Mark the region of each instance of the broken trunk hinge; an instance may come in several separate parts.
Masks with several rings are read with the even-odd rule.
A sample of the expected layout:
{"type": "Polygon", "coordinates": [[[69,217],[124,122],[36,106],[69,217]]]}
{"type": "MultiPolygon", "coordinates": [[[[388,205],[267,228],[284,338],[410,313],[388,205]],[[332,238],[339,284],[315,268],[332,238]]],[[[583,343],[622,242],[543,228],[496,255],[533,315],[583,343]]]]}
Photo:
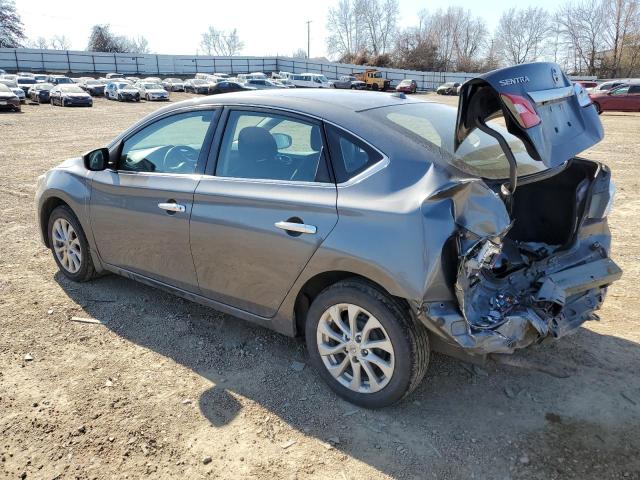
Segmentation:
{"type": "Polygon", "coordinates": [[[512,212],[512,198],[517,186],[517,162],[505,138],[498,132],[488,127],[483,119],[477,116],[476,121],[476,127],[486,134],[496,139],[498,142],[506,157],[509,164],[509,184],[503,183],[500,190],[501,195],[510,215],[512,212]]]}

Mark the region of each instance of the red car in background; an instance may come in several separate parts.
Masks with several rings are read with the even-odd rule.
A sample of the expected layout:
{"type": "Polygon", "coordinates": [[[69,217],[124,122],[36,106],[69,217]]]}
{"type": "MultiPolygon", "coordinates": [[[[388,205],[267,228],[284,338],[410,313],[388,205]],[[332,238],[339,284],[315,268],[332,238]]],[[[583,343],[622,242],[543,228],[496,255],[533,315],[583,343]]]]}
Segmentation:
{"type": "Polygon", "coordinates": [[[590,93],[589,95],[599,114],[605,111],[640,111],[640,81],[638,82],[624,84],[607,91],[595,93],[590,93]]]}
{"type": "Polygon", "coordinates": [[[417,82],[414,80],[409,79],[405,79],[400,82],[396,88],[397,93],[398,92],[409,93],[416,93],[417,89],[417,82]]]}

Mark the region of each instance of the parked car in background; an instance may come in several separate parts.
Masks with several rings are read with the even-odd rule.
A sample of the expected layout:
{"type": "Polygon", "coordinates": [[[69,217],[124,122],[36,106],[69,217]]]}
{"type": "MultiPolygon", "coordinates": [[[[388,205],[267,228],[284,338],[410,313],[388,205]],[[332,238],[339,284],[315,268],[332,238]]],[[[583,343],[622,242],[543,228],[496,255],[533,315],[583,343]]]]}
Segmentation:
{"type": "Polygon", "coordinates": [[[10,110],[18,112],[21,111],[21,101],[13,91],[3,83],[0,83],[0,110],[10,110]]]}
{"type": "Polygon", "coordinates": [[[79,83],[79,85],[81,88],[92,96],[104,96],[105,84],[99,80],[88,78],[79,83]]]}
{"type": "Polygon", "coordinates": [[[129,76],[125,77],[125,79],[133,84],[134,84],[140,80],[140,78],[135,76],[129,76]]]}
{"type": "Polygon", "coordinates": [[[155,83],[144,81],[140,81],[133,85],[139,92],[141,97],[148,101],[164,101],[169,100],[169,94],[159,83],[155,83]]]}
{"type": "Polygon", "coordinates": [[[283,85],[280,85],[271,80],[267,79],[249,79],[244,82],[244,86],[252,87],[259,90],[270,89],[289,88],[283,85]]]}
{"type": "Polygon", "coordinates": [[[38,83],[45,83],[48,76],[49,75],[43,74],[35,74],[34,77],[38,83]]]}
{"type": "Polygon", "coordinates": [[[21,103],[26,103],[26,95],[23,89],[17,86],[15,80],[5,78],[1,78],[0,82],[8,87],[19,99],[21,103]]]}
{"type": "Polygon", "coordinates": [[[178,78],[168,78],[162,81],[162,85],[167,91],[171,92],[175,91],[180,92],[184,92],[184,81],[178,78]]]}
{"type": "Polygon", "coordinates": [[[140,81],[147,82],[157,84],[162,84],[162,80],[158,77],[147,77],[143,79],[140,81]]]}
{"type": "Polygon", "coordinates": [[[184,92],[188,93],[201,94],[209,94],[209,88],[211,85],[210,81],[202,79],[189,79],[184,82],[184,92]]]}
{"type": "Polygon", "coordinates": [[[283,78],[281,79],[271,80],[277,85],[283,86],[287,88],[296,88],[295,84],[292,82],[287,78],[283,78]]]}
{"type": "Polygon", "coordinates": [[[34,78],[34,74],[31,72],[17,72],[16,76],[17,75],[19,77],[23,77],[34,78]]]}
{"type": "Polygon", "coordinates": [[[333,88],[333,85],[324,75],[311,73],[305,73],[301,74],[292,74],[287,77],[296,87],[301,88],[333,88]]]}
{"type": "Polygon", "coordinates": [[[13,74],[3,74],[2,77],[2,79],[11,81],[15,82],[17,78],[17,75],[13,74]]]}
{"type": "Polygon", "coordinates": [[[29,90],[28,95],[31,101],[37,103],[50,103],[50,90],[54,88],[54,85],[46,83],[37,83],[29,90]]]}
{"type": "Polygon", "coordinates": [[[575,88],[556,64],[538,63],[493,71],[464,83],[459,109],[409,96],[368,92],[277,90],[203,98],[155,111],[106,145],[67,162],[38,178],[35,199],[41,235],[61,274],[78,283],[90,280],[102,272],[113,272],[305,340],[309,363],[336,394],[362,407],[375,408],[393,404],[411,393],[426,375],[432,350],[479,362],[496,353],[497,358],[571,334],[587,321],[596,319],[608,289],[623,273],[610,257],[611,235],[607,219],[614,198],[608,166],[576,156],[601,141],[605,132],[587,94],[575,88]],[[526,77],[532,81],[502,86],[501,79],[526,77]],[[509,130],[489,120],[504,112],[509,130]]]}
{"type": "Polygon", "coordinates": [[[232,81],[224,80],[210,86],[209,91],[209,95],[234,92],[245,91],[253,91],[257,90],[253,87],[247,86],[245,84],[232,81]]]}
{"type": "Polygon", "coordinates": [[[415,94],[417,91],[417,83],[415,80],[409,79],[403,79],[396,87],[396,91],[398,92],[415,94]]]}
{"type": "Polygon", "coordinates": [[[6,73],[6,71],[2,69],[0,69],[0,76],[5,75],[6,73]]]}
{"type": "Polygon", "coordinates": [[[343,89],[350,89],[367,90],[367,84],[361,80],[358,80],[355,76],[351,75],[344,75],[339,77],[339,79],[334,81],[333,84],[334,88],[343,89]]]}
{"type": "Polygon", "coordinates": [[[139,102],[141,97],[139,90],[130,83],[122,80],[118,80],[107,83],[104,92],[105,97],[109,100],[126,101],[132,101],[139,102]]]}
{"type": "Polygon", "coordinates": [[[53,105],[58,105],[63,107],[78,106],[82,106],[93,107],[93,100],[91,96],[83,90],[77,85],[61,84],[53,87],[49,92],[50,103],[53,105]]]}
{"type": "Polygon", "coordinates": [[[254,73],[243,74],[239,74],[237,77],[238,80],[242,82],[252,79],[265,79],[268,77],[262,72],[252,72],[254,73]]]}
{"type": "Polygon", "coordinates": [[[619,79],[621,80],[614,80],[601,83],[594,87],[588,89],[587,91],[590,93],[594,93],[605,92],[624,84],[629,80],[625,80],[619,79]]]}
{"type": "Polygon", "coordinates": [[[436,93],[442,95],[458,95],[458,90],[461,85],[459,82],[447,82],[436,88],[436,93]]]}
{"type": "Polygon", "coordinates": [[[620,85],[607,91],[593,92],[588,94],[599,113],[610,111],[623,111],[636,112],[640,111],[640,80],[634,82],[620,85]]]}
{"type": "Polygon", "coordinates": [[[107,79],[124,79],[124,74],[111,72],[112,73],[107,73],[106,76],[107,79]]]}
{"type": "Polygon", "coordinates": [[[69,84],[73,84],[74,82],[69,77],[62,75],[49,75],[46,79],[46,83],[49,83],[54,85],[69,84]]]}
{"type": "Polygon", "coordinates": [[[18,76],[16,80],[16,82],[17,86],[23,90],[25,94],[26,95],[28,91],[33,85],[37,83],[36,79],[34,77],[30,76],[31,77],[18,76]]]}

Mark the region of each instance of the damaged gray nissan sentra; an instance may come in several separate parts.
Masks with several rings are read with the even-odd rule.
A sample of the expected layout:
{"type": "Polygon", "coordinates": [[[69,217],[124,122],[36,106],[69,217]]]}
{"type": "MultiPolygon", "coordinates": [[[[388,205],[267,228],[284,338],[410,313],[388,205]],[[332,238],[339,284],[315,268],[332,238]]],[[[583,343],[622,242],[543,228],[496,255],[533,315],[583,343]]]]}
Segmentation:
{"type": "Polygon", "coordinates": [[[290,335],[305,335],[310,362],[336,393],[359,406],[386,406],[408,395],[425,375],[431,350],[474,359],[503,354],[573,332],[585,321],[595,319],[608,287],[622,272],[609,257],[610,239],[607,219],[613,200],[613,186],[607,166],[575,156],[602,139],[604,130],[587,94],[567,78],[554,63],[535,63],[494,71],[463,84],[458,109],[397,94],[341,91],[285,90],[229,94],[178,103],[153,112],[104,147],[65,162],[39,178],[35,204],[43,238],[63,274],[75,281],[87,281],[102,272],[114,272],[290,335]]]}

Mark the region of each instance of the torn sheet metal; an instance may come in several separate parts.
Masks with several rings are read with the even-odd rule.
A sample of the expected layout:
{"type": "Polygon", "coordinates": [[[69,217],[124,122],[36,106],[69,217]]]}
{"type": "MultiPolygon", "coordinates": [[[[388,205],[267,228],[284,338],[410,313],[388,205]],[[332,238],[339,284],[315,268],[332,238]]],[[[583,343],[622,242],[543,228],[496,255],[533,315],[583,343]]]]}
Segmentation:
{"type": "Polygon", "coordinates": [[[437,211],[433,206],[448,199],[457,232],[458,265],[454,290],[457,301],[431,302],[428,298],[423,305],[423,320],[431,330],[447,341],[453,340],[466,351],[473,354],[510,353],[517,349],[526,347],[548,336],[557,338],[572,332],[587,320],[598,318],[594,312],[603,302],[607,285],[620,278],[621,270],[607,255],[610,237],[605,221],[591,226],[583,238],[578,236],[574,245],[569,249],[537,242],[520,242],[506,238],[512,223],[502,200],[482,182],[467,181],[448,184],[430,197],[424,205],[431,205],[431,213],[437,211]]]}

